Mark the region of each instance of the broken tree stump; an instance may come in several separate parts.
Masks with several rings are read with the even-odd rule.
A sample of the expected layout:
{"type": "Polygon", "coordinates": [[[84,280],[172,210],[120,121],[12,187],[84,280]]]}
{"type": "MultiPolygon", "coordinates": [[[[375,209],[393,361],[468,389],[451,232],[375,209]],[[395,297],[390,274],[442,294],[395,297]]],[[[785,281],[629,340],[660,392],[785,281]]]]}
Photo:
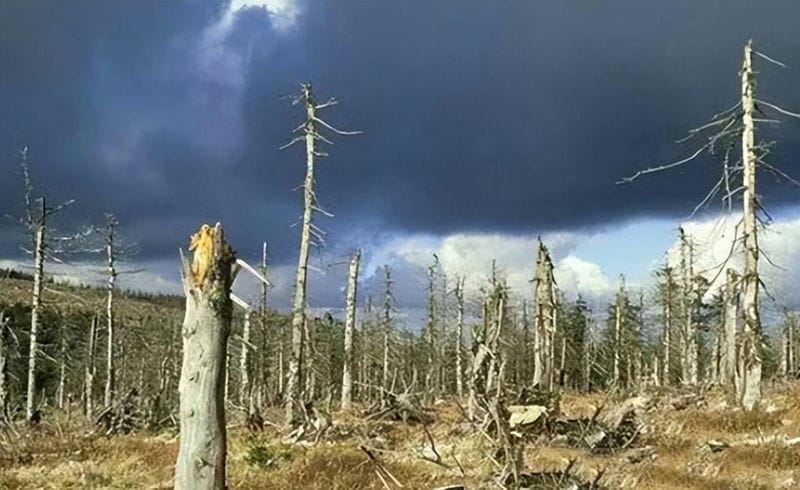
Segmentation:
{"type": "Polygon", "coordinates": [[[226,488],[226,434],[224,404],[224,390],[227,344],[231,326],[232,303],[230,293],[234,275],[233,267],[235,262],[234,252],[225,240],[222,227],[218,222],[214,228],[204,224],[191,238],[190,250],[195,253],[191,264],[181,253],[183,285],[186,297],[186,312],[182,330],[183,344],[183,360],[179,387],[180,397],[180,441],[175,473],[175,488],[182,490],[218,490],[226,488]]]}

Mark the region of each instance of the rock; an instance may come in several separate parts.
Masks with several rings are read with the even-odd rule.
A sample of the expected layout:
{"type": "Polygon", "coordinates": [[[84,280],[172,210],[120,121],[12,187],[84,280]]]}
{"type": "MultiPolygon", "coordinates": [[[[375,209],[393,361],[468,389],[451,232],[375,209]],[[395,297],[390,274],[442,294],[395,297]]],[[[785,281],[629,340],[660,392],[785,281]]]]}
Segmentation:
{"type": "Polygon", "coordinates": [[[547,407],[539,405],[529,405],[525,406],[516,405],[507,407],[510,413],[509,422],[509,426],[513,429],[520,426],[528,426],[542,420],[546,417],[548,411],[547,407]]]}

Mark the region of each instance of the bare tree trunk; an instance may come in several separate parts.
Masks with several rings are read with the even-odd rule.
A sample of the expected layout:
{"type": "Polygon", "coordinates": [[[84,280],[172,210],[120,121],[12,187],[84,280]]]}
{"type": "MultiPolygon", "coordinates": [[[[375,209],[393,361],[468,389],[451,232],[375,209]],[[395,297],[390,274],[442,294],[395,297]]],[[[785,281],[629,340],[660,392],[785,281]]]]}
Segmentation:
{"type": "Polygon", "coordinates": [[[241,406],[249,406],[251,392],[252,388],[251,383],[251,360],[249,356],[249,350],[251,347],[251,323],[252,311],[248,310],[244,314],[241,351],[239,371],[240,371],[239,402],[241,406]]]}
{"type": "Polygon", "coordinates": [[[464,277],[457,278],[456,285],[455,294],[457,302],[457,314],[456,353],[456,385],[458,398],[462,398],[464,394],[463,389],[463,340],[464,318],[464,277]]]}
{"type": "Polygon", "coordinates": [[[311,84],[302,86],[302,99],[305,105],[307,116],[305,124],[306,164],[306,174],[303,187],[304,195],[304,209],[302,219],[301,238],[292,309],[292,332],[291,341],[292,347],[289,362],[289,370],[285,394],[286,424],[293,425],[297,422],[297,417],[302,411],[300,406],[302,402],[301,385],[303,381],[304,357],[304,332],[306,321],[307,286],[309,251],[311,236],[312,217],[315,200],[314,188],[315,138],[315,115],[316,107],[312,92],[311,84]]]}
{"type": "Polygon", "coordinates": [[[796,348],[795,344],[796,334],[796,316],[789,314],[787,320],[787,346],[788,350],[787,355],[787,376],[794,376],[797,368],[796,363],[796,348]]]}
{"type": "Polygon", "coordinates": [[[58,409],[64,409],[67,369],[67,358],[68,354],[67,349],[67,339],[64,325],[62,321],[60,332],[59,367],[59,378],[56,395],[58,409]]]}
{"type": "Polygon", "coordinates": [[[227,343],[231,327],[232,305],[230,293],[233,278],[232,267],[235,262],[234,252],[225,240],[222,226],[218,224],[213,229],[206,224],[192,237],[193,263],[182,257],[183,284],[186,296],[186,310],[183,328],[183,361],[180,383],[180,430],[179,451],[175,473],[175,488],[181,490],[226,489],[226,433],[223,389],[226,367],[227,343]]]}
{"type": "MultiPolygon", "coordinates": [[[[268,285],[265,281],[261,281],[261,290],[259,310],[261,325],[261,350],[259,358],[260,361],[258,366],[259,376],[258,403],[259,407],[263,406],[268,395],[269,372],[270,358],[273,351],[268,351],[269,345],[269,333],[267,321],[268,285]]],[[[267,243],[264,241],[262,249],[262,258],[260,270],[263,277],[267,279],[267,243]]],[[[279,323],[277,327],[279,329],[272,342],[277,343],[280,349],[282,342],[282,323],[279,323]]]]}
{"type": "Polygon", "coordinates": [[[540,239],[538,246],[534,295],[536,306],[534,346],[534,383],[547,389],[552,389],[554,362],[554,339],[556,324],[554,280],[552,275],[553,267],[548,251],[540,239]]]}
{"type": "Polygon", "coordinates": [[[436,334],[436,313],[434,291],[434,278],[438,261],[436,258],[436,262],[428,268],[428,317],[426,331],[428,344],[427,361],[427,367],[425,379],[425,396],[435,398],[437,394],[435,377],[437,369],[436,334]]]}
{"type": "Polygon", "coordinates": [[[346,313],[344,337],[344,357],[341,400],[341,407],[344,411],[350,409],[352,405],[353,369],[353,340],[356,321],[357,293],[358,279],[361,250],[357,250],[353,255],[351,259],[348,274],[348,282],[346,300],[346,313]]]}
{"type": "Polygon", "coordinates": [[[106,306],[107,336],[106,381],[104,397],[104,404],[109,407],[114,401],[116,374],[114,363],[114,337],[115,331],[114,304],[115,282],[118,274],[115,265],[114,232],[117,222],[113,216],[107,215],[106,243],[108,280],[107,281],[107,302],[106,306]]]}
{"type": "Polygon", "coordinates": [[[744,367],[742,406],[747,410],[753,410],[761,401],[761,377],[762,365],[761,352],[762,336],[759,309],[759,283],[758,264],[759,252],[757,236],[757,227],[756,162],[757,158],[754,140],[754,120],[755,104],[754,100],[755,80],[752,64],[752,40],[745,45],[742,75],[742,97],[743,119],[742,147],[743,179],[743,218],[745,257],[743,285],[743,307],[745,316],[743,345],[744,367]]]}
{"type": "Polygon", "coordinates": [[[696,328],[694,323],[695,287],[693,260],[694,250],[691,238],[687,237],[683,228],[679,229],[681,248],[681,268],[683,288],[682,302],[684,317],[684,325],[682,337],[682,383],[694,385],[698,383],[698,358],[696,328]]]}
{"type": "Polygon", "coordinates": [[[671,349],[672,339],[671,334],[673,329],[672,316],[673,286],[672,268],[666,267],[665,270],[664,302],[663,352],[663,364],[662,368],[663,378],[663,384],[668,387],[671,383],[670,375],[671,355],[671,349]]]}
{"type": "Polygon", "coordinates": [[[305,375],[305,383],[303,399],[310,401],[315,399],[316,395],[316,389],[317,381],[316,377],[317,373],[316,358],[317,352],[315,344],[315,338],[313,334],[316,324],[306,316],[305,319],[303,332],[305,365],[303,371],[305,375]]]}
{"type": "Polygon", "coordinates": [[[620,382],[620,359],[622,322],[625,282],[623,276],[620,276],[620,284],[615,306],[615,320],[612,358],[612,375],[611,386],[618,389],[620,382]]]}
{"type": "Polygon", "coordinates": [[[583,354],[585,359],[584,366],[583,384],[582,388],[584,392],[588,392],[591,385],[591,377],[594,367],[594,345],[587,325],[586,339],[584,343],[584,350],[583,354]]]}
{"type": "Polygon", "coordinates": [[[621,308],[618,303],[615,307],[615,322],[613,348],[612,374],[611,386],[615,388],[619,386],[620,378],[620,359],[621,337],[621,308]]]}
{"type": "Polygon", "coordinates": [[[46,217],[47,210],[43,196],[41,208],[41,218],[36,228],[34,258],[34,278],[32,298],[30,339],[28,362],[27,396],[26,405],[26,420],[30,423],[33,418],[36,407],[35,391],[36,387],[36,367],[39,348],[37,338],[39,326],[39,317],[42,304],[42,298],[45,252],[46,217]]]}
{"type": "Polygon", "coordinates": [[[736,358],[737,352],[737,322],[739,310],[739,303],[738,274],[732,269],[726,270],[726,284],[724,296],[724,316],[723,341],[721,367],[721,376],[722,384],[729,387],[733,387],[735,383],[737,362],[736,358]]]}
{"type": "Polygon", "coordinates": [[[5,316],[5,311],[0,310],[0,421],[8,416],[8,412],[9,394],[7,384],[8,360],[8,354],[6,350],[6,329],[8,328],[9,318],[5,316]]]}
{"type": "Polygon", "coordinates": [[[391,322],[392,296],[391,289],[392,281],[389,266],[385,266],[385,284],[384,315],[382,328],[383,340],[383,353],[382,374],[380,399],[381,407],[386,405],[385,391],[389,389],[389,370],[390,348],[391,322]]]}

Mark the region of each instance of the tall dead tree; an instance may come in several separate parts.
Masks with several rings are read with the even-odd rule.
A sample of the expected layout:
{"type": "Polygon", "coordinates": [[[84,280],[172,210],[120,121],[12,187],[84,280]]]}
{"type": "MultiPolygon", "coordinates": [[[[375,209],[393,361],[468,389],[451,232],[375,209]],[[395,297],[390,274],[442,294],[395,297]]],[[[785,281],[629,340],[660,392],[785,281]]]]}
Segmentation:
{"type": "Polygon", "coordinates": [[[114,361],[114,338],[115,328],[114,305],[114,299],[116,279],[118,275],[116,267],[115,232],[118,222],[113,215],[108,214],[106,217],[106,232],[105,237],[106,243],[107,265],[107,271],[108,275],[107,282],[106,321],[107,335],[106,380],[104,396],[104,405],[109,406],[114,402],[114,396],[116,376],[114,361]]]}
{"type": "Polygon", "coordinates": [[[687,236],[682,226],[679,230],[682,290],[681,302],[684,318],[681,338],[682,352],[682,380],[684,384],[696,385],[698,381],[698,352],[697,335],[695,322],[696,284],[694,273],[694,246],[691,239],[687,236]]]}
{"type": "Polygon", "coordinates": [[[44,266],[48,254],[47,235],[49,218],[60,211],[73,202],[69,200],[55,207],[48,206],[44,195],[37,199],[33,197],[34,190],[28,164],[28,151],[27,147],[20,151],[20,166],[23,174],[25,215],[21,221],[25,227],[33,248],[30,252],[34,261],[34,277],[32,289],[31,310],[31,323],[29,343],[27,382],[26,411],[26,419],[29,423],[33,420],[36,409],[36,385],[37,363],[39,352],[38,336],[42,306],[42,296],[44,281],[44,266]]]}
{"type": "Polygon", "coordinates": [[[437,396],[437,384],[435,378],[437,370],[438,361],[437,348],[437,333],[436,328],[437,320],[437,315],[435,297],[435,277],[439,263],[438,258],[434,253],[434,263],[428,267],[428,316],[426,326],[426,333],[428,345],[427,360],[427,368],[425,378],[426,397],[433,396],[437,396]]]}
{"type": "Polygon", "coordinates": [[[302,401],[301,391],[304,365],[304,331],[306,323],[307,288],[309,249],[313,244],[322,245],[324,241],[324,232],[313,224],[314,211],[318,211],[328,216],[333,216],[320,208],[314,189],[315,181],[315,158],[328,155],[317,150],[315,145],[318,140],[331,145],[333,143],[319,132],[324,128],[338,135],[348,135],[361,134],[356,131],[341,131],[323,120],[317,115],[317,111],[338,104],[334,98],[318,105],[314,97],[311,83],[301,85],[301,94],[294,98],[293,104],[304,104],[307,119],[293,131],[301,133],[280,149],[284,149],[300,142],[305,142],[306,150],[306,173],[303,185],[304,206],[301,221],[301,236],[292,307],[292,321],[291,352],[288,369],[288,376],[284,398],[287,424],[294,425],[297,421],[297,417],[302,411],[300,405],[302,401]]]}
{"type": "Polygon", "coordinates": [[[673,312],[672,307],[675,287],[673,270],[668,264],[658,272],[663,278],[664,282],[661,288],[661,294],[663,318],[663,330],[662,335],[663,353],[662,368],[661,372],[664,386],[671,384],[670,371],[672,355],[671,348],[673,340],[672,338],[673,324],[673,312]]]}
{"type": "Polygon", "coordinates": [[[620,275],[619,289],[616,298],[614,308],[614,326],[612,350],[612,373],[611,386],[618,389],[620,382],[620,367],[622,344],[622,338],[623,318],[625,315],[626,298],[625,287],[625,281],[624,276],[620,275]]]}
{"type": "Polygon", "coordinates": [[[456,365],[456,387],[458,397],[462,398],[464,394],[463,389],[463,352],[464,308],[464,277],[460,277],[456,279],[455,294],[457,304],[456,333],[456,343],[455,347],[456,365]]]}
{"type": "Polygon", "coordinates": [[[231,328],[232,306],[230,295],[234,275],[235,253],[225,239],[222,227],[219,223],[214,227],[205,224],[192,236],[190,250],[195,253],[191,262],[181,254],[183,286],[186,297],[186,309],[183,327],[183,359],[180,382],[180,427],[179,450],[175,472],[175,488],[181,490],[226,489],[226,434],[224,400],[224,384],[227,354],[227,343],[231,328]]]}
{"type": "Polygon", "coordinates": [[[536,309],[534,340],[534,384],[547,389],[552,389],[554,372],[554,350],[556,327],[556,301],[555,282],[553,274],[553,265],[547,248],[539,238],[538,244],[536,270],[534,281],[534,297],[536,309]]]}
{"type": "MultiPolygon", "coordinates": [[[[722,159],[722,176],[707,195],[695,208],[695,213],[708,204],[711,199],[722,193],[722,202],[731,210],[733,198],[742,193],[742,218],[736,227],[732,241],[734,245],[740,242],[744,244],[744,271],[742,279],[742,306],[745,318],[741,345],[742,361],[742,395],[739,402],[747,410],[753,410],[761,401],[761,378],[762,362],[761,353],[763,341],[759,308],[759,293],[760,281],[758,267],[760,252],[757,237],[761,206],[757,197],[756,176],[759,169],[765,170],[796,185],[800,183],[766,160],[773,142],[755,145],[755,123],[773,124],[779,122],[767,112],[800,119],[800,114],[789,111],[755,96],[756,77],[753,62],[754,55],[781,67],[785,65],[754,49],[751,39],[745,44],[741,76],[741,98],[734,106],[715,115],[709,123],[690,131],[688,136],[680,141],[686,141],[700,135],[716,131],[706,138],[706,142],[690,156],[672,163],[642,170],[630,177],[624,178],[621,182],[630,182],[643,175],[674,168],[687,164],[705,152],[722,159]],[[741,158],[731,162],[732,151],[738,142],[741,148],[741,158]],[[737,187],[732,184],[733,178],[740,174],[743,182],[737,187]],[[741,229],[743,237],[738,237],[741,229]]],[[[726,259],[720,267],[720,271],[724,270],[727,263],[726,259]]]]}
{"type": "Polygon", "coordinates": [[[351,259],[348,274],[348,282],[346,298],[346,313],[344,337],[344,356],[341,397],[341,409],[346,410],[351,409],[352,401],[353,373],[354,368],[353,347],[353,342],[356,320],[357,296],[358,277],[361,253],[360,250],[356,250],[351,259]]]}
{"type": "Polygon", "coordinates": [[[99,320],[96,314],[92,319],[90,326],[87,344],[87,358],[84,370],[84,412],[87,418],[90,422],[94,421],[94,381],[96,373],[95,361],[97,333],[99,320]]]}
{"type": "MultiPolygon", "coordinates": [[[[260,380],[259,401],[259,405],[262,405],[266,397],[269,367],[269,360],[267,356],[270,339],[267,317],[269,283],[265,281],[261,281],[259,309],[261,323],[262,343],[259,372],[260,380]]],[[[276,360],[277,384],[276,388],[279,395],[283,390],[283,348],[284,332],[283,323],[279,322],[276,327],[277,330],[272,340],[276,347],[277,353],[276,360]]],[[[263,242],[262,251],[262,258],[260,266],[260,271],[265,280],[268,276],[267,259],[267,242],[263,242]]]]}
{"type": "Polygon", "coordinates": [[[392,330],[392,320],[391,316],[393,309],[393,303],[394,297],[392,291],[392,283],[391,272],[387,264],[384,266],[385,280],[384,302],[383,309],[383,317],[381,324],[383,352],[381,374],[382,372],[380,399],[381,407],[385,406],[387,401],[385,395],[390,388],[389,384],[390,366],[390,341],[392,330]]]}
{"type": "Polygon", "coordinates": [[[761,401],[761,386],[762,360],[761,356],[762,336],[759,308],[759,283],[758,266],[759,252],[757,234],[757,220],[758,204],[756,191],[757,153],[756,154],[754,121],[755,115],[755,75],[752,62],[752,41],[748,41],[744,49],[744,58],[741,76],[742,80],[742,129],[743,208],[744,255],[743,294],[744,326],[742,351],[744,366],[741,403],[745,409],[751,410],[761,401]]]}

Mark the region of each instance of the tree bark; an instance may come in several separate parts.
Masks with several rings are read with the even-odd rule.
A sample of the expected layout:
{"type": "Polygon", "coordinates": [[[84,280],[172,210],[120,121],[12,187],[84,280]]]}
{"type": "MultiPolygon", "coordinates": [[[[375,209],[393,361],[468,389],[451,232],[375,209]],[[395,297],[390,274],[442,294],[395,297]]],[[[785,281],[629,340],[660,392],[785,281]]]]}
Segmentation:
{"type": "Polygon", "coordinates": [[[251,360],[249,354],[249,350],[251,347],[251,325],[252,311],[249,310],[245,312],[243,323],[241,354],[239,367],[240,373],[239,402],[241,406],[249,407],[250,403],[250,397],[252,388],[251,383],[251,360]]]}
{"type": "Polygon", "coordinates": [[[745,258],[743,284],[743,306],[745,317],[744,325],[743,352],[744,361],[743,388],[741,404],[745,410],[753,410],[761,402],[761,385],[762,363],[761,353],[762,335],[759,308],[759,281],[758,266],[759,252],[757,236],[757,227],[756,162],[757,158],[754,140],[754,121],[755,104],[754,100],[755,80],[752,64],[752,40],[745,45],[742,75],[742,97],[743,119],[742,146],[743,178],[743,219],[745,258]]]}
{"type": "Polygon", "coordinates": [[[734,387],[736,376],[736,370],[737,362],[736,358],[737,350],[737,322],[739,311],[739,301],[738,274],[732,269],[726,270],[726,284],[724,296],[724,316],[723,339],[722,357],[721,366],[721,380],[723,385],[729,387],[734,387]]]}
{"type": "Polygon", "coordinates": [[[232,306],[230,295],[233,278],[234,252],[225,240],[222,226],[218,223],[213,229],[206,224],[192,237],[193,263],[182,257],[183,285],[186,297],[186,311],[183,326],[183,360],[180,382],[180,431],[179,452],[176,465],[175,488],[182,490],[224,489],[226,484],[226,435],[224,401],[224,381],[226,368],[227,344],[231,326],[232,306]]]}
{"type": "Polygon", "coordinates": [[[536,307],[534,342],[534,383],[546,389],[552,389],[554,358],[555,313],[555,296],[553,274],[553,266],[547,249],[540,240],[538,244],[536,275],[534,279],[534,296],[536,307]]]}
{"type": "Polygon", "coordinates": [[[387,401],[385,396],[386,390],[389,390],[389,369],[390,347],[391,321],[392,298],[391,287],[392,282],[390,270],[388,266],[384,266],[385,274],[385,284],[384,307],[382,327],[383,347],[383,355],[380,400],[381,407],[385,407],[387,401]]]}
{"type": "Polygon", "coordinates": [[[316,108],[311,85],[303,85],[302,99],[305,105],[307,116],[305,124],[306,162],[306,174],[303,187],[304,195],[304,209],[302,219],[301,237],[292,308],[292,318],[291,355],[289,360],[288,373],[285,395],[285,404],[286,420],[288,425],[294,425],[302,410],[300,406],[302,402],[301,392],[303,379],[304,359],[304,333],[306,321],[306,301],[309,252],[313,211],[315,199],[314,194],[315,134],[315,114],[316,108]]]}
{"type": "Polygon", "coordinates": [[[462,398],[464,394],[463,389],[463,341],[464,319],[464,278],[462,277],[457,279],[455,293],[457,303],[456,346],[456,385],[458,398],[462,398]]]}
{"type": "Polygon", "coordinates": [[[683,384],[695,385],[698,381],[698,356],[696,330],[694,319],[695,298],[694,261],[694,250],[691,238],[687,237],[684,229],[680,227],[681,257],[681,268],[683,287],[682,301],[684,317],[684,325],[682,339],[683,354],[682,371],[682,378],[683,384]]]}
{"type": "Polygon", "coordinates": [[[352,404],[352,393],[354,361],[353,356],[353,342],[356,320],[357,296],[358,279],[361,250],[357,250],[353,255],[351,259],[348,274],[348,282],[346,300],[346,315],[344,337],[344,358],[341,399],[341,407],[344,411],[350,409],[352,404]]]}
{"type": "Polygon", "coordinates": [[[621,339],[622,320],[624,295],[624,277],[620,276],[620,285],[616,300],[615,309],[615,319],[613,345],[612,374],[611,386],[615,388],[619,387],[620,379],[620,361],[621,339]]]}
{"type": "Polygon", "coordinates": [[[664,270],[665,278],[666,282],[664,288],[663,299],[664,303],[663,307],[664,311],[663,344],[663,362],[662,368],[663,384],[668,387],[671,383],[670,375],[671,355],[672,333],[673,329],[672,314],[673,289],[674,285],[672,276],[673,270],[667,266],[664,270]]]}
{"type": "Polygon", "coordinates": [[[42,304],[42,294],[44,277],[45,243],[47,210],[44,196],[41,200],[41,218],[36,225],[34,259],[34,279],[32,296],[31,323],[28,363],[27,395],[26,404],[26,421],[32,422],[36,406],[36,371],[38,351],[38,343],[37,338],[39,326],[39,317],[42,304]]]}
{"type": "Polygon", "coordinates": [[[438,260],[428,268],[428,316],[426,330],[428,344],[427,361],[427,369],[425,379],[425,396],[435,398],[437,395],[436,382],[435,378],[438,364],[438,358],[436,348],[437,344],[436,333],[436,309],[434,291],[434,279],[438,260]]]}
{"type": "Polygon", "coordinates": [[[7,384],[8,359],[8,355],[5,341],[6,337],[6,330],[8,327],[9,320],[4,311],[0,311],[0,420],[8,416],[8,410],[9,396],[7,384]]]}
{"type": "Polygon", "coordinates": [[[115,280],[118,274],[115,265],[114,232],[117,223],[114,217],[110,215],[107,218],[106,250],[107,254],[107,270],[108,274],[107,285],[107,301],[106,308],[107,336],[106,381],[104,397],[104,403],[107,407],[112,405],[114,400],[116,375],[114,360],[115,325],[114,306],[115,280]]]}

